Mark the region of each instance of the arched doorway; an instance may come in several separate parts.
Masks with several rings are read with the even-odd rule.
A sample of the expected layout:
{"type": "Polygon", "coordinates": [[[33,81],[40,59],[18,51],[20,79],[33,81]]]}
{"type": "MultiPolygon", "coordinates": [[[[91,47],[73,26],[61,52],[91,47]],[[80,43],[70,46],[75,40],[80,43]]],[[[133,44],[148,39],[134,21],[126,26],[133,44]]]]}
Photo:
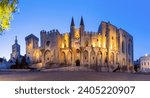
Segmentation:
{"type": "Polygon", "coordinates": [[[102,52],[99,51],[97,55],[97,61],[98,65],[102,65],[102,52]]]}
{"type": "Polygon", "coordinates": [[[122,53],[126,54],[124,53],[126,53],[125,49],[126,51],[126,44],[124,40],[122,42],[122,53]]]}
{"type": "Polygon", "coordinates": [[[45,52],[44,59],[46,65],[51,62],[51,54],[50,50],[48,50],[45,52]]]}
{"type": "Polygon", "coordinates": [[[116,63],[119,64],[119,54],[117,52],[116,57],[116,63]]]}
{"type": "Polygon", "coordinates": [[[79,49],[76,49],[75,60],[76,66],[80,66],[80,54],[81,54],[79,49]]]}
{"type": "Polygon", "coordinates": [[[125,66],[125,58],[123,58],[122,62],[122,66],[125,66]]]}
{"type": "Polygon", "coordinates": [[[80,50],[78,49],[76,49],[76,60],[80,60],[80,50]]]}
{"type": "Polygon", "coordinates": [[[111,64],[115,64],[115,59],[114,61],[115,56],[114,58],[114,53],[112,51],[111,56],[111,64]]]}
{"type": "Polygon", "coordinates": [[[95,65],[96,63],[96,56],[94,51],[91,51],[90,57],[91,55],[90,61],[92,65],[95,65]]]}
{"type": "Polygon", "coordinates": [[[78,58],[76,61],[76,66],[80,66],[80,60],[78,58]]]}
{"type": "Polygon", "coordinates": [[[84,65],[88,65],[89,59],[89,55],[87,50],[86,49],[83,53],[83,61],[84,65]]]}
{"type": "Polygon", "coordinates": [[[65,53],[63,52],[61,52],[61,62],[62,64],[66,64],[66,60],[65,53]]]}
{"type": "Polygon", "coordinates": [[[72,53],[69,51],[67,54],[67,64],[70,65],[72,64],[72,53]]]}

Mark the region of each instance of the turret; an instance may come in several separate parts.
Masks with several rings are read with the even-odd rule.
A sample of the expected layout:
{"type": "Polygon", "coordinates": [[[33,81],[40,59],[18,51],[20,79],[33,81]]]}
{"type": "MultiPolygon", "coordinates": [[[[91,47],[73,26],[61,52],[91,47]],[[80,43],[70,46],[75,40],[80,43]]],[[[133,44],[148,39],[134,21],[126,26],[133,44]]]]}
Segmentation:
{"type": "Polygon", "coordinates": [[[72,18],[70,27],[74,27],[75,25],[73,16],[72,18]]]}
{"type": "Polygon", "coordinates": [[[84,26],[84,23],[82,15],[81,17],[80,26],[84,26]]]}
{"type": "Polygon", "coordinates": [[[85,29],[83,17],[81,17],[80,26],[80,31],[82,35],[84,32],[84,27],[85,29]]]}
{"type": "Polygon", "coordinates": [[[70,28],[70,32],[72,39],[74,34],[75,28],[74,18],[72,17],[70,28]]]}
{"type": "Polygon", "coordinates": [[[17,36],[15,36],[15,43],[17,44],[18,43],[17,36]]]}
{"type": "Polygon", "coordinates": [[[41,48],[45,48],[45,45],[46,41],[45,43],[46,35],[46,31],[42,30],[40,33],[41,41],[41,48]]]}

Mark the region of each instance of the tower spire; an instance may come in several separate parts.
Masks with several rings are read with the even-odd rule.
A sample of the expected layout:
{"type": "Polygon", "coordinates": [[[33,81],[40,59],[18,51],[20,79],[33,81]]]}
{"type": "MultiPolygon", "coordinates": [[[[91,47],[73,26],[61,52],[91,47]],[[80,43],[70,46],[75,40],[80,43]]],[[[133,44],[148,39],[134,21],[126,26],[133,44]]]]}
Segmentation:
{"type": "Polygon", "coordinates": [[[80,27],[81,25],[84,26],[84,21],[82,16],[81,16],[80,27]]]}
{"type": "Polygon", "coordinates": [[[17,37],[16,35],[15,37],[15,43],[17,43],[18,42],[17,37]]]}
{"type": "Polygon", "coordinates": [[[71,26],[75,26],[74,22],[74,18],[72,16],[71,25],[71,26]]]}

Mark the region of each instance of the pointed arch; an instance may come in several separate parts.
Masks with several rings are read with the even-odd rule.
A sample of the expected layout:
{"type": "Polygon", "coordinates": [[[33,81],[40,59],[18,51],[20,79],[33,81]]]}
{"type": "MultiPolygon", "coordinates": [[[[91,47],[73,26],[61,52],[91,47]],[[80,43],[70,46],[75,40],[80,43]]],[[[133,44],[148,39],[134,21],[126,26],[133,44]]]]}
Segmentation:
{"type": "Polygon", "coordinates": [[[122,63],[123,66],[125,66],[125,58],[123,58],[122,63]]]}
{"type": "Polygon", "coordinates": [[[125,41],[122,41],[122,53],[125,53],[126,45],[125,46],[125,41]]]}
{"type": "Polygon", "coordinates": [[[60,54],[61,58],[61,62],[62,64],[66,64],[66,59],[65,52],[61,52],[61,56],[60,54]]]}
{"type": "Polygon", "coordinates": [[[86,49],[83,53],[83,61],[86,65],[89,61],[88,59],[89,55],[89,54],[87,50],[86,49]]]}
{"type": "Polygon", "coordinates": [[[72,64],[72,52],[70,51],[68,51],[67,56],[67,64],[70,65],[72,64]]]}
{"type": "Polygon", "coordinates": [[[115,56],[113,52],[111,54],[111,64],[115,64],[115,56]]]}
{"type": "Polygon", "coordinates": [[[98,51],[97,56],[97,61],[98,65],[102,65],[102,52],[100,51],[98,51]]]}
{"type": "Polygon", "coordinates": [[[80,60],[81,53],[80,49],[76,49],[75,57],[76,59],[74,60],[80,60]]]}
{"type": "Polygon", "coordinates": [[[44,54],[44,59],[46,65],[48,63],[51,62],[51,51],[50,50],[46,50],[44,54]]]}
{"type": "Polygon", "coordinates": [[[92,50],[90,54],[90,58],[91,56],[90,61],[92,65],[96,64],[96,55],[94,50],[92,50]]]}
{"type": "Polygon", "coordinates": [[[119,64],[119,54],[117,52],[116,57],[116,63],[119,64]]]}

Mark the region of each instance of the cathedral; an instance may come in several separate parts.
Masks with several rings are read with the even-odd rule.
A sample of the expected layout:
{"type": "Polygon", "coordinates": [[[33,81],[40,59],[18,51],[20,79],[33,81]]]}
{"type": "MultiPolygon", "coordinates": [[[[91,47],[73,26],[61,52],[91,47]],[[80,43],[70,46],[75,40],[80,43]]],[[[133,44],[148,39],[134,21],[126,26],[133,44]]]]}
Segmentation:
{"type": "Polygon", "coordinates": [[[70,31],[65,33],[60,32],[56,29],[49,31],[42,30],[40,33],[40,47],[39,44],[39,38],[32,34],[28,36],[25,38],[26,44],[26,57],[27,61],[31,64],[35,64],[40,68],[45,68],[49,67],[50,68],[55,65],[57,65],[57,67],[82,66],[95,69],[102,71],[108,71],[112,72],[114,70],[118,68],[129,72],[132,69],[133,65],[133,38],[129,33],[124,30],[113,25],[109,22],[103,22],[103,20],[100,24],[97,32],[91,32],[85,31],[85,26],[84,22],[83,17],[81,17],[80,24],[79,28],[76,28],[73,17],[70,26],[70,31]]]}
{"type": "Polygon", "coordinates": [[[10,56],[10,58],[11,62],[15,63],[16,61],[17,58],[19,63],[20,63],[22,59],[22,57],[20,53],[20,45],[18,44],[17,35],[15,38],[15,44],[12,45],[12,52],[10,56]]]}

